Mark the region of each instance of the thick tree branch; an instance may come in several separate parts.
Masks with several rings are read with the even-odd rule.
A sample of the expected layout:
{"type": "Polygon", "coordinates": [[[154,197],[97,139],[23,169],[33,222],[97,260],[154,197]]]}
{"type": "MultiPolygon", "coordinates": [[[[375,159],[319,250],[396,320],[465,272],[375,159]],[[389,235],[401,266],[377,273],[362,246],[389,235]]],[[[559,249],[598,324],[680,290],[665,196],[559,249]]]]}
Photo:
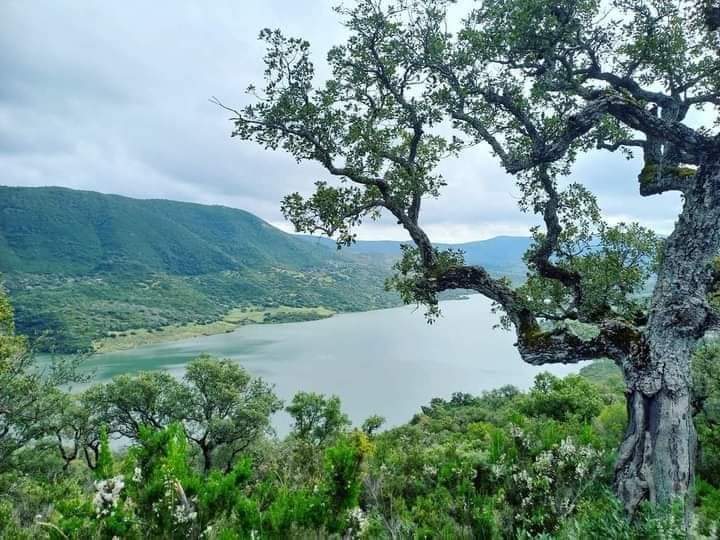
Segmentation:
{"type": "Polygon", "coordinates": [[[437,291],[453,289],[467,289],[476,291],[497,303],[501,306],[515,327],[518,340],[517,347],[524,361],[534,365],[540,365],[556,363],[576,363],[581,361],[608,358],[619,361],[627,357],[642,341],[642,333],[632,325],[623,321],[611,320],[604,321],[595,328],[595,334],[588,337],[581,337],[568,326],[559,325],[552,329],[545,331],[532,313],[505,281],[492,278],[484,268],[477,266],[462,266],[449,269],[430,281],[432,287],[437,291]]]}
{"type": "Polygon", "coordinates": [[[661,92],[656,92],[644,89],[633,79],[629,76],[621,77],[615,74],[601,71],[597,65],[585,72],[586,76],[590,79],[602,81],[609,83],[614,90],[625,90],[636,99],[658,104],[660,106],[666,106],[672,104],[674,98],[661,92]]]}
{"type": "Polygon", "coordinates": [[[602,149],[607,150],[611,152],[615,152],[622,147],[635,147],[644,148],[647,142],[647,141],[640,139],[621,139],[612,143],[607,143],[604,141],[598,141],[596,145],[598,149],[602,149]]]}
{"type": "Polygon", "coordinates": [[[601,94],[591,101],[628,126],[658,140],[672,143],[678,152],[682,153],[684,159],[687,163],[699,164],[705,154],[712,150],[712,142],[710,137],[688,127],[680,122],[660,117],[647,110],[640,104],[622,94],[613,92],[601,94]]]}

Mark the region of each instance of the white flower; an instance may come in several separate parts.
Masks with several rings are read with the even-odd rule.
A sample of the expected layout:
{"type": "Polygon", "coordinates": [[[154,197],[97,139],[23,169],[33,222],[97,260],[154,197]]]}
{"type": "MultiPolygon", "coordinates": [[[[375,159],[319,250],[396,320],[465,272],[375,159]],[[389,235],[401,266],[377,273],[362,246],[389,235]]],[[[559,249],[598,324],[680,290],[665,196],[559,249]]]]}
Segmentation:
{"type": "Polygon", "coordinates": [[[350,530],[353,531],[357,530],[360,537],[366,530],[370,522],[361,508],[357,507],[350,511],[349,515],[350,521],[350,530]]]}
{"type": "Polygon", "coordinates": [[[491,472],[494,478],[498,479],[502,477],[505,471],[505,469],[504,465],[499,463],[496,463],[491,465],[491,472]]]}
{"type": "Polygon", "coordinates": [[[552,466],[553,456],[550,451],[545,451],[538,455],[535,461],[536,468],[543,469],[548,469],[552,466]]]}
{"type": "Polygon", "coordinates": [[[134,472],[132,477],[132,481],[138,483],[142,481],[142,471],[140,467],[134,467],[134,472]]]}
{"type": "Polygon", "coordinates": [[[568,457],[575,453],[576,448],[572,440],[568,437],[561,442],[559,449],[559,454],[563,457],[568,457]]]}
{"type": "Polygon", "coordinates": [[[122,476],[118,476],[107,480],[95,481],[96,492],[93,498],[93,503],[97,516],[104,516],[111,514],[111,509],[116,508],[120,498],[120,494],[124,486],[124,482],[122,476]]]}
{"type": "Polygon", "coordinates": [[[518,438],[522,438],[524,435],[524,433],[522,429],[514,424],[510,424],[509,431],[512,437],[518,438]]]}
{"type": "Polygon", "coordinates": [[[176,523],[183,524],[188,522],[193,521],[197,518],[197,513],[188,508],[182,504],[177,504],[174,509],[173,516],[176,523]]]}

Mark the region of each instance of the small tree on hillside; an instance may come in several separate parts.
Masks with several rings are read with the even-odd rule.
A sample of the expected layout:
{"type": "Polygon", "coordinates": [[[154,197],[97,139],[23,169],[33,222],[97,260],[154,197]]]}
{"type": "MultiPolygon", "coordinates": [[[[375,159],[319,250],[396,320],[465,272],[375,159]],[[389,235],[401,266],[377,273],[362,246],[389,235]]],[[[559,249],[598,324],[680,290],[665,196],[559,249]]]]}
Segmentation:
{"type": "Polygon", "coordinates": [[[453,288],[473,289],[494,301],[518,335],[517,347],[524,360],[535,365],[613,358],[624,370],[631,419],[617,459],[616,488],[630,512],[644,499],[662,503],[687,492],[694,473],[695,437],[690,406],[690,357],[695,344],[718,319],[707,298],[717,279],[712,261],[720,249],[720,142],[715,108],[720,104],[720,69],[717,1],[598,0],[487,0],[477,3],[454,32],[448,30],[449,0],[357,0],[352,8],[340,10],[350,35],[346,43],[327,54],[333,77],[317,86],[306,40],[284,37],[280,31],[263,30],[259,36],[267,43],[265,87],[249,89],[255,102],[234,112],[235,136],[321,164],[339,183],[317,182],[313,196],[288,195],[281,208],[297,230],[335,236],[339,244],[350,244],[360,221],[388,211],[408,233],[416,247],[406,250],[392,283],[406,301],[426,303],[431,316],[437,314],[437,292],[453,288]],[[439,196],[445,181],[435,170],[440,161],[461,152],[467,143],[486,143],[508,173],[514,175],[522,195],[521,210],[541,215],[545,227],[531,230],[536,242],[527,255],[528,281],[515,289],[506,280],[493,278],[484,268],[465,264],[460,253],[435,249],[419,221],[423,199],[439,196]],[[645,163],[636,182],[641,197],[675,191],[683,194],[683,208],[673,233],[663,242],[654,292],[648,305],[636,298],[649,274],[656,244],[654,234],[635,224],[605,224],[592,194],[580,184],[567,182],[574,160],[583,152],[640,150],[645,163]],[[691,127],[688,114],[699,107],[710,113],[708,126],[691,127]]]}
{"type": "MultiPolygon", "coordinates": [[[[272,386],[259,378],[254,378],[239,365],[228,360],[218,360],[203,354],[189,363],[182,382],[166,372],[144,372],[118,375],[108,383],[96,385],[85,391],[81,398],[81,404],[88,413],[87,425],[97,431],[97,426],[106,425],[109,433],[136,441],[140,440],[142,429],[163,430],[173,422],[182,426],[188,438],[199,449],[204,471],[220,467],[229,472],[239,455],[270,430],[270,417],[282,407],[282,402],[275,396],[272,386]]],[[[62,429],[72,435],[78,420],[71,414],[66,416],[62,429]]],[[[89,439],[94,445],[91,449],[97,458],[97,440],[89,439]]],[[[85,434],[83,440],[88,445],[88,438],[85,434]]]]}
{"type": "Polygon", "coordinates": [[[188,386],[189,399],[186,406],[184,425],[189,438],[200,448],[203,458],[203,466],[206,473],[221,460],[227,472],[235,465],[236,457],[271,429],[270,417],[282,407],[282,403],[274,394],[272,386],[259,378],[254,378],[239,365],[228,360],[215,360],[208,356],[202,356],[189,363],[184,379],[188,386]]]}
{"type": "Polygon", "coordinates": [[[316,446],[320,446],[331,441],[341,434],[343,430],[350,426],[350,421],[346,414],[342,412],[340,399],[336,396],[327,397],[321,394],[304,392],[299,392],[294,395],[292,400],[285,410],[293,418],[292,435],[298,439],[316,446]]]}

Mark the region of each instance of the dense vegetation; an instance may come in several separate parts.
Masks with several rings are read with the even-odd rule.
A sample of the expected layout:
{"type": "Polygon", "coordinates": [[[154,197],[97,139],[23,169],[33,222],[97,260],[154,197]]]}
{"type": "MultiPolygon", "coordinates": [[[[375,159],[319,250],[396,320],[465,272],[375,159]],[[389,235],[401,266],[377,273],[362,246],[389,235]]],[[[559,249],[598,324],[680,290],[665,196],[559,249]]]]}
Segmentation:
{"type": "MultiPolygon", "coordinates": [[[[11,539],[214,538],[218,539],[312,537],[375,538],[684,538],[684,513],[680,505],[663,508],[644,506],[631,524],[610,488],[614,453],[627,421],[620,373],[611,362],[598,362],[565,379],[542,373],[527,393],[508,386],[477,396],[456,393],[450,400],[434,399],[406,425],[379,432],[383,419],[374,415],[358,427],[351,426],[338,398],[299,392],[285,408],[294,421],[291,433],[281,440],[271,434],[270,417],[283,406],[266,382],[251,377],[237,364],[201,356],[190,364],[182,381],[159,371],[122,376],[71,395],[57,387],[78,379],[77,365],[65,361],[41,371],[27,351],[25,339],[14,333],[10,304],[0,296],[0,514],[0,537],[11,539]]],[[[697,510],[691,527],[696,537],[713,538],[720,524],[720,441],[717,437],[720,418],[720,346],[707,344],[696,357],[697,418],[701,449],[696,484],[697,510]]]]}
{"type": "Polygon", "coordinates": [[[222,319],[232,309],[261,310],[280,306],[326,308],[336,311],[352,311],[397,305],[397,297],[384,291],[383,282],[389,267],[368,259],[349,257],[284,233],[243,210],[161,200],[144,200],[57,188],[13,188],[0,186],[0,267],[17,311],[17,325],[21,332],[39,340],[36,347],[61,352],[88,350],[96,340],[143,329],[160,329],[172,325],[205,324],[222,319]]]}

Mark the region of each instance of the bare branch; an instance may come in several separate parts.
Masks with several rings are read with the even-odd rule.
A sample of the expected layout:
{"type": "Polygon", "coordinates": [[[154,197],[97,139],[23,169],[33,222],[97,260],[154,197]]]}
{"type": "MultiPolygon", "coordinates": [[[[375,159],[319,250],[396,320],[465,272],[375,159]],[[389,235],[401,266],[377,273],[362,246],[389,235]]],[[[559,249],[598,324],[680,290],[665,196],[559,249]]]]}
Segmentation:
{"type": "Polygon", "coordinates": [[[596,145],[598,149],[604,149],[613,152],[617,151],[620,147],[637,147],[644,148],[647,142],[647,141],[639,139],[622,139],[610,144],[606,143],[603,141],[598,141],[596,145]]]}

